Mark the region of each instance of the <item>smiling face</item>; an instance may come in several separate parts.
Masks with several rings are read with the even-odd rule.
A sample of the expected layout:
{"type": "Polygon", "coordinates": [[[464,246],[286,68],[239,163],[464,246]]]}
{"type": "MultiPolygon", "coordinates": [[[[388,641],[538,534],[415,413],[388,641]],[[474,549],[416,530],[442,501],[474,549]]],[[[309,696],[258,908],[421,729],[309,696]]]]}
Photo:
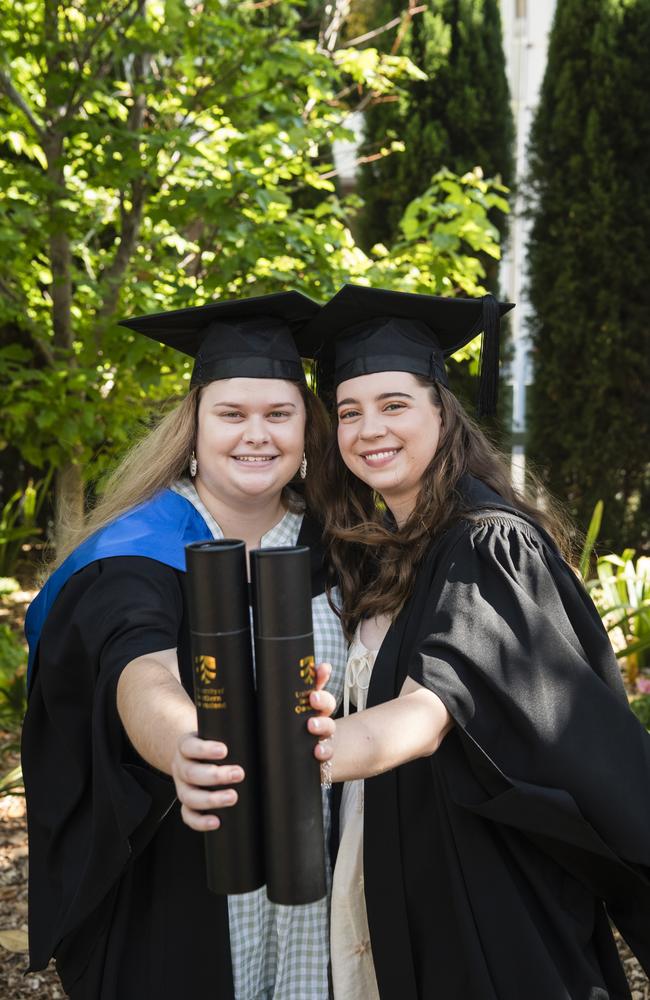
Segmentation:
{"type": "Polygon", "coordinates": [[[433,402],[430,387],[420,384],[414,375],[406,372],[381,372],[357,377],[341,384],[337,389],[338,443],[342,459],[353,474],[381,495],[399,524],[404,522],[414,508],[421,486],[422,478],[437,450],[442,426],[440,412],[433,402]]]}
{"type": "Polygon", "coordinates": [[[303,456],[306,414],[305,405],[298,386],[289,381],[259,378],[233,378],[212,382],[202,390],[198,408],[198,424],[196,450],[199,471],[195,481],[197,490],[234,509],[248,501],[278,502],[283,488],[294,477],[303,456]]]}

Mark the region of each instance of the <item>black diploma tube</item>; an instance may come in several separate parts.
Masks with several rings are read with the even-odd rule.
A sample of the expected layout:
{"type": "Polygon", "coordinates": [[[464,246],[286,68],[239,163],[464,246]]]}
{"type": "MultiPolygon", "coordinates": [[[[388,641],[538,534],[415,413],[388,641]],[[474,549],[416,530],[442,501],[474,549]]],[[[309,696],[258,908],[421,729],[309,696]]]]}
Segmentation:
{"type": "Polygon", "coordinates": [[[235,786],[239,797],[236,805],[218,810],[221,827],[204,833],[208,888],[218,894],[248,893],[264,884],[256,703],[251,643],[245,544],[237,539],[195,543],[186,546],[186,589],[190,626],[195,700],[200,738],[225,742],[228,748],[228,757],[219,763],[241,764],[245,772],[244,781],[235,786]]]}
{"type": "Polygon", "coordinates": [[[272,902],[283,904],[306,904],[321,899],[326,895],[323,822],[319,764],[314,755],[315,737],[307,731],[307,718],[315,713],[309,705],[309,694],[315,683],[315,672],[312,617],[310,552],[308,547],[254,549],[250,554],[256,670],[260,727],[260,766],[263,794],[267,896],[272,902]]]}

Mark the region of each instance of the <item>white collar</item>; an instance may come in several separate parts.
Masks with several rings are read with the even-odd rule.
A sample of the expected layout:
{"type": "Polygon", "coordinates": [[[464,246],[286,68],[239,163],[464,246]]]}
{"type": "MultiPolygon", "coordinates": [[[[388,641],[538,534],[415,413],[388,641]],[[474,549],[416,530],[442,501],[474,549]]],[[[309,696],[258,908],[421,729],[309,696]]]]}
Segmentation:
{"type": "MultiPolygon", "coordinates": [[[[296,513],[288,509],[281,520],[262,536],[260,543],[260,547],[292,546],[296,544],[302,523],[304,513],[296,513]]],[[[202,516],[214,538],[218,540],[224,537],[223,531],[218,523],[203,503],[193,483],[187,479],[182,479],[173,484],[172,490],[187,499],[202,516]]]]}

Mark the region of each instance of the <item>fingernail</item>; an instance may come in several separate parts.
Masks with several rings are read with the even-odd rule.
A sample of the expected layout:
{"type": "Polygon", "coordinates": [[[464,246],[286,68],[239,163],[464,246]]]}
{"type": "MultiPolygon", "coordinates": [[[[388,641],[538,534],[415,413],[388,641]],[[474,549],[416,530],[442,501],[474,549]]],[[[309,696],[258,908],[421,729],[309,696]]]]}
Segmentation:
{"type": "Polygon", "coordinates": [[[311,697],[312,703],[314,703],[317,705],[321,703],[321,695],[317,692],[313,692],[311,697]]]}
{"type": "Polygon", "coordinates": [[[320,731],[322,728],[321,721],[318,719],[312,719],[311,722],[311,726],[310,728],[314,731],[320,731]]]}
{"type": "Polygon", "coordinates": [[[224,801],[228,803],[234,803],[237,797],[235,792],[231,790],[227,790],[227,791],[223,793],[224,801]]]}
{"type": "Polygon", "coordinates": [[[240,781],[243,777],[243,772],[241,768],[237,767],[231,767],[229,774],[229,779],[227,780],[234,781],[240,781]]]}

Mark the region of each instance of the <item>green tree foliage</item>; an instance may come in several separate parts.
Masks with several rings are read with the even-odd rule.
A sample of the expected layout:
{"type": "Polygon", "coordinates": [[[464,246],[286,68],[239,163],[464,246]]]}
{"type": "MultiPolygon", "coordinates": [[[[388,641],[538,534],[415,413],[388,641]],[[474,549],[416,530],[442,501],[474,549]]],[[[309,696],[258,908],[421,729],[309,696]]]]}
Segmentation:
{"type": "MultiPolygon", "coordinates": [[[[399,49],[426,73],[426,78],[404,81],[398,100],[380,98],[365,114],[366,132],[365,154],[371,157],[393,148],[391,155],[369,161],[362,170],[358,189],[367,204],[363,219],[363,238],[367,246],[391,240],[406,204],[420,193],[433,173],[444,166],[461,175],[479,165],[486,176],[498,176],[509,186],[513,179],[513,146],[514,132],[505,67],[498,0],[435,0],[411,20],[399,49]]],[[[392,14],[400,13],[404,6],[392,0],[392,14]]],[[[504,215],[496,214],[498,228],[504,228],[504,215]]],[[[387,17],[389,4],[383,3],[382,16],[387,17]]]]}
{"type": "Polygon", "coordinates": [[[530,450],[554,494],[567,499],[580,526],[585,527],[597,500],[605,500],[601,537],[606,547],[619,550],[630,542],[646,545],[650,527],[650,485],[648,468],[650,356],[649,336],[650,202],[647,185],[650,174],[650,79],[645,66],[650,39],[650,0],[559,0],[551,36],[548,64],[532,135],[531,180],[534,218],[530,261],[530,293],[535,315],[532,326],[535,374],[530,401],[530,450]]]}
{"type": "Polygon", "coordinates": [[[183,0],[86,0],[82,3],[0,0],[0,123],[0,370],[4,405],[0,444],[11,442],[31,466],[57,469],[59,497],[80,511],[83,481],[96,476],[134,436],[150,400],[163,400],[184,393],[190,370],[171,352],[152,352],[150,344],[117,327],[118,317],[292,287],[324,299],[345,279],[374,281],[419,291],[481,291],[482,268],[476,254],[498,254],[498,235],[487,217],[502,193],[472,174],[463,181],[440,175],[410,212],[389,251],[368,256],[354,242],[348,224],[358,202],[338,200],[324,149],[348,133],[344,124],[351,96],[390,93],[398,80],[421,75],[406,57],[350,48],[324,52],[306,35],[292,4],[277,10],[250,3],[189,5],[183,0]]]}

